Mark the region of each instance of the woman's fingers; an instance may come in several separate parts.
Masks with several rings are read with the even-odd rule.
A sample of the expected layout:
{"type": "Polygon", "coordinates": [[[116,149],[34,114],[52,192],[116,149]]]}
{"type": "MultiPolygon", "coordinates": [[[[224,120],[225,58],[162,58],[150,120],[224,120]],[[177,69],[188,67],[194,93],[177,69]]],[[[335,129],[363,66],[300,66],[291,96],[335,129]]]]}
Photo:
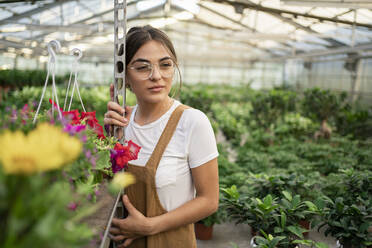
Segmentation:
{"type": "Polygon", "coordinates": [[[124,127],[128,125],[128,120],[122,116],[117,113],[113,111],[108,111],[104,116],[104,125],[114,125],[124,127]]]}
{"type": "Polygon", "coordinates": [[[116,242],[120,242],[127,238],[126,236],[122,235],[115,235],[117,236],[112,236],[111,239],[112,240],[116,242]]]}
{"type": "Polygon", "coordinates": [[[122,234],[119,228],[113,227],[112,226],[109,230],[109,232],[112,236],[117,235],[121,235],[122,234]]]}
{"type": "Polygon", "coordinates": [[[121,115],[114,111],[109,111],[105,113],[104,118],[109,118],[117,120],[124,123],[125,124],[127,124],[128,120],[121,115]]]}
{"type": "Polygon", "coordinates": [[[123,115],[125,111],[124,110],[118,103],[111,101],[109,103],[108,101],[107,107],[108,111],[114,111],[122,115],[123,115]]]}
{"type": "Polygon", "coordinates": [[[113,125],[122,127],[126,127],[128,124],[129,123],[124,123],[115,119],[109,118],[104,118],[104,124],[107,125],[113,125]]]}
{"type": "Polygon", "coordinates": [[[134,238],[128,238],[130,239],[126,239],[123,243],[124,244],[120,244],[119,246],[116,247],[121,248],[129,247],[129,246],[133,241],[134,240],[136,239],[134,238]]]}

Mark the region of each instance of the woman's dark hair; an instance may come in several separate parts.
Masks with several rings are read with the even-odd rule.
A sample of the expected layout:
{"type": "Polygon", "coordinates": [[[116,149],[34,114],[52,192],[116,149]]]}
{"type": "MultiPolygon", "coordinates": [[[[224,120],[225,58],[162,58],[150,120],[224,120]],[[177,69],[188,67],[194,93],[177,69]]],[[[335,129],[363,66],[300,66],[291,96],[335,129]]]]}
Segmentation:
{"type": "Polygon", "coordinates": [[[177,64],[177,58],[175,50],[173,44],[169,38],[164,32],[149,25],[141,27],[134,27],[129,30],[127,34],[126,41],[126,65],[128,65],[139,48],[143,46],[147,42],[152,40],[160,42],[165,48],[169,50],[173,59],[177,64]]]}

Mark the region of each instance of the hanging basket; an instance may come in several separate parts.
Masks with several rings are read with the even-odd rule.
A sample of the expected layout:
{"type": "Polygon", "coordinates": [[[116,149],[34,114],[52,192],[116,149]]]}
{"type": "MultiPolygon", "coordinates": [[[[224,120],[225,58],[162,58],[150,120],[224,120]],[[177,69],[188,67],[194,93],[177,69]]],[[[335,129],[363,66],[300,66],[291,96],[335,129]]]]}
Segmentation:
{"type": "Polygon", "coordinates": [[[209,226],[206,226],[202,223],[195,223],[195,234],[197,239],[202,240],[211,240],[213,236],[213,225],[209,226]]]}

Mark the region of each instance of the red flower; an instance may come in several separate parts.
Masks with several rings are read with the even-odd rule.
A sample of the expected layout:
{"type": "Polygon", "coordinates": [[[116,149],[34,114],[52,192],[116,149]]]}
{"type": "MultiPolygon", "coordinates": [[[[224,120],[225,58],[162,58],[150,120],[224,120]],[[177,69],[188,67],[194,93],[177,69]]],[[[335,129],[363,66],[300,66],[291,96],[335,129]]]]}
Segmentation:
{"type": "MultiPolygon", "coordinates": [[[[63,111],[60,107],[63,116],[67,116],[71,118],[71,125],[80,125],[83,120],[85,120],[87,125],[97,134],[98,138],[103,139],[105,139],[103,128],[98,122],[96,118],[96,111],[90,112],[82,112],[80,118],[80,114],[78,110],[67,111],[63,111]]],[[[50,104],[54,105],[57,109],[57,104],[52,101],[52,99],[49,99],[50,104]]]]}
{"type": "Polygon", "coordinates": [[[124,146],[119,143],[116,143],[114,148],[110,152],[110,159],[112,166],[112,171],[115,173],[120,170],[124,168],[127,168],[127,165],[130,160],[134,160],[138,158],[138,154],[141,148],[141,147],[131,141],[129,141],[127,146],[124,146]]]}
{"type": "Polygon", "coordinates": [[[81,124],[80,115],[79,111],[75,109],[76,110],[68,111],[63,111],[63,116],[69,116],[67,117],[71,118],[71,123],[69,123],[73,125],[77,125],[81,124]]]}
{"type": "Polygon", "coordinates": [[[128,143],[129,153],[130,151],[131,160],[136,160],[138,158],[138,154],[141,148],[141,147],[130,140],[128,143]]]}
{"type": "MultiPolygon", "coordinates": [[[[58,106],[50,97],[49,99],[49,103],[53,105],[57,110],[58,108],[58,106]]],[[[61,108],[59,108],[62,112],[64,110],[61,108]]]]}
{"type": "Polygon", "coordinates": [[[89,126],[94,130],[99,138],[104,139],[105,139],[104,133],[103,131],[103,127],[99,124],[97,119],[96,118],[96,111],[92,111],[94,112],[82,112],[81,117],[82,120],[85,120],[88,125],[89,126]]]}

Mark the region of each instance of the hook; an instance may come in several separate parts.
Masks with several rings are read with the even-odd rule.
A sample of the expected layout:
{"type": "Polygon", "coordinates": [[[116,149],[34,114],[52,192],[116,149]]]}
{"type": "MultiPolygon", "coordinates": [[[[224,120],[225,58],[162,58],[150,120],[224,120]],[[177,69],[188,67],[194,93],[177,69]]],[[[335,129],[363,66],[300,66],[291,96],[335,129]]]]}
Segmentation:
{"type": "Polygon", "coordinates": [[[59,41],[57,40],[53,40],[49,42],[47,48],[49,53],[51,57],[51,62],[55,62],[56,55],[55,51],[57,52],[61,49],[61,45],[59,41]],[[55,50],[54,52],[53,47],[54,45],[55,49],[55,50]]]}
{"type": "Polygon", "coordinates": [[[78,48],[73,48],[71,52],[71,55],[77,56],[76,61],[79,61],[83,55],[81,50],[78,48]]]}

